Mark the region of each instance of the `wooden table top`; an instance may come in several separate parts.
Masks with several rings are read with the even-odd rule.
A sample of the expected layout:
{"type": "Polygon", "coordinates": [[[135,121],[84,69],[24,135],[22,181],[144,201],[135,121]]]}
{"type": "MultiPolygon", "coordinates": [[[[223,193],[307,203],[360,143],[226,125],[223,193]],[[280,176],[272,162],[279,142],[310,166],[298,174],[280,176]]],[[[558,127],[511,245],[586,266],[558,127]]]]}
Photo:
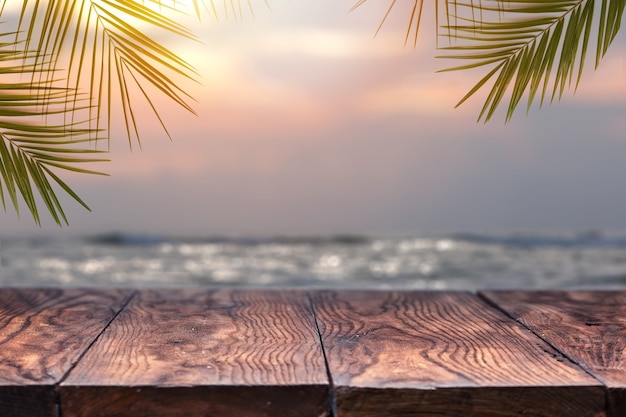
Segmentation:
{"type": "Polygon", "coordinates": [[[64,417],[303,416],[321,417],[368,416],[626,416],[626,291],[508,291],[456,292],[211,289],[70,289],[0,288],[0,416],[64,417]]]}

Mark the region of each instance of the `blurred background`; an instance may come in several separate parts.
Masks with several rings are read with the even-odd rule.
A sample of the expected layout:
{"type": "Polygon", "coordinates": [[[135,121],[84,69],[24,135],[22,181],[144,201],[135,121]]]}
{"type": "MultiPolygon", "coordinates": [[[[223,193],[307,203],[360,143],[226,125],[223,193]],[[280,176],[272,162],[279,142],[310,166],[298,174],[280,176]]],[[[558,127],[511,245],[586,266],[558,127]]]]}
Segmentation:
{"type": "Polygon", "coordinates": [[[110,161],[96,166],[111,177],[72,175],[64,177],[93,210],[89,213],[70,199],[63,200],[71,226],[60,228],[46,217],[42,227],[35,226],[24,207],[21,220],[10,210],[0,216],[0,285],[224,285],[329,286],[387,288],[584,287],[616,288],[626,286],[626,116],[626,35],[620,34],[597,71],[589,63],[576,93],[568,91],[559,103],[532,107],[527,115],[523,104],[508,124],[500,112],[487,124],[476,122],[486,91],[456,109],[455,105],[481,77],[482,71],[436,73],[454,64],[437,58],[434,9],[425,8],[418,46],[404,45],[409,11],[397,6],[377,35],[373,36],[389,5],[371,1],[349,13],[352,2],[331,0],[271,1],[271,11],[261,2],[239,16],[183,20],[203,42],[162,40],[189,60],[200,72],[200,84],[184,81],[196,101],[197,118],[167,102],[159,103],[174,141],[170,141],[146,110],[140,142],[130,147],[121,130],[112,134],[110,161]]]}

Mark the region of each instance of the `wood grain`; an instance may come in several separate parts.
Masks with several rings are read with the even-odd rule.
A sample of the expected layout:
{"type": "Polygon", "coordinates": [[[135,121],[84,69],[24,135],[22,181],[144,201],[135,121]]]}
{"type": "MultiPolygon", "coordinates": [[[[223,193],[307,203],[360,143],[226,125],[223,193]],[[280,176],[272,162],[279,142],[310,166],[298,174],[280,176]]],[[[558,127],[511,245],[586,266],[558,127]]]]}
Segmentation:
{"type": "Polygon", "coordinates": [[[484,291],[483,295],[558,349],[606,385],[608,396],[610,414],[614,416],[626,416],[626,291],[514,291],[484,291]]]}
{"type": "Polygon", "coordinates": [[[168,416],[325,416],[330,408],[327,377],[321,348],[308,298],[304,292],[225,290],[207,291],[191,290],[143,290],[107,330],[60,387],[63,415],[67,417],[83,416],[168,416]]]}
{"type": "Polygon", "coordinates": [[[66,374],[124,304],[132,292],[123,290],[53,289],[15,289],[0,289],[0,416],[26,416],[31,417],[56,415],[56,385],[66,374]]]}
{"type": "Polygon", "coordinates": [[[522,326],[469,293],[423,292],[370,292],[326,291],[311,294],[335,389],[338,417],[355,416],[519,416],[604,416],[604,392],[600,384],[522,326]]]}

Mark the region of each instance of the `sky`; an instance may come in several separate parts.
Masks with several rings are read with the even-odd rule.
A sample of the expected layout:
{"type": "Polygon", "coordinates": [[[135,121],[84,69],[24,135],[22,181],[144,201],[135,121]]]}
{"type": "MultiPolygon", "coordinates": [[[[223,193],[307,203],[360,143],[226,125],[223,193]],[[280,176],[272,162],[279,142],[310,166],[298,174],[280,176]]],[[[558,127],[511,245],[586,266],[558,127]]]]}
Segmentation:
{"type": "Polygon", "coordinates": [[[174,140],[170,141],[148,115],[142,129],[142,147],[131,151],[121,129],[114,129],[109,162],[92,166],[111,175],[102,177],[71,174],[62,176],[92,209],[90,213],[67,197],[62,199],[71,226],[59,228],[46,213],[41,227],[35,226],[24,205],[19,220],[12,209],[0,214],[0,234],[84,234],[118,232],[179,235],[260,235],[353,233],[400,235],[415,233],[626,230],[626,37],[622,32],[596,72],[588,64],[577,92],[566,92],[561,101],[527,113],[522,107],[507,124],[501,111],[487,124],[476,122],[484,92],[455,110],[455,104],[480,78],[480,72],[436,73],[451,63],[435,57],[434,10],[426,8],[417,47],[403,45],[408,12],[399,5],[376,36],[376,31],[389,3],[372,1],[351,12],[351,0],[270,0],[271,11],[260,1],[254,2],[254,17],[246,10],[242,16],[186,20],[202,43],[165,39],[198,69],[201,83],[182,83],[193,92],[196,117],[164,101],[159,104],[174,140]]]}

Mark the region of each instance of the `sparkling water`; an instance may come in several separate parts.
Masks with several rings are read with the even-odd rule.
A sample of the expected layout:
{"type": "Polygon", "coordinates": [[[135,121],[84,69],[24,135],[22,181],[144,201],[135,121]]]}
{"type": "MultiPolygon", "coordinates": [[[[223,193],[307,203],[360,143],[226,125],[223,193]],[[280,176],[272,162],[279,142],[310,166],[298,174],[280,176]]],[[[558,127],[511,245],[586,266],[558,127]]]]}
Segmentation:
{"type": "Polygon", "coordinates": [[[0,286],[115,286],[124,287],[205,286],[288,287],[370,289],[423,289],[536,288],[598,288],[607,289],[626,288],[626,236],[584,233],[555,235],[533,234],[487,235],[462,234],[399,237],[349,236],[243,238],[225,238],[221,237],[193,238],[113,234],[66,238],[32,238],[0,237],[0,286]]]}

